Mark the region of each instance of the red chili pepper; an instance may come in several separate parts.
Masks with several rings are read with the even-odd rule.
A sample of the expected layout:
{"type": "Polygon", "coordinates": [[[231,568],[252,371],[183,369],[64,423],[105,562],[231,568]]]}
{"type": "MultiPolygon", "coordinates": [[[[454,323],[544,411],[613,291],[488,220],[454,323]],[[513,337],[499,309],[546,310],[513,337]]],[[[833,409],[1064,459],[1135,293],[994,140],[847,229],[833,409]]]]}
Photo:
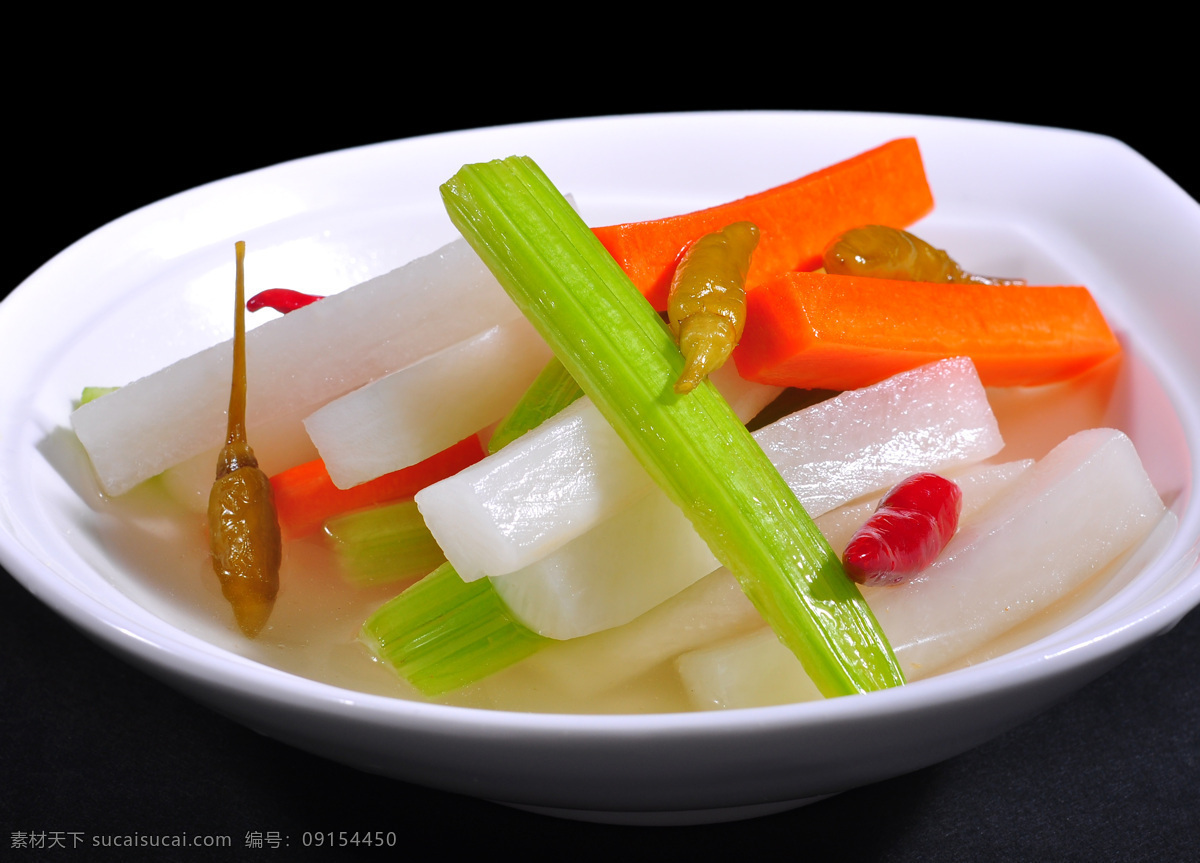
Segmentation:
{"type": "Polygon", "coordinates": [[[257,294],[246,303],[247,310],[253,312],[268,307],[285,314],[312,303],[323,298],[317,295],[311,295],[288,289],[268,289],[257,294]]]}
{"type": "Polygon", "coordinates": [[[898,584],[919,573],[935,560],[956,531],[963,493],[955,483],[932,473],[921,473],[902,481],[882,499],[876,511],[853,536],[843,556],[844,567],[852,580],[865,585],[898,584]]]}

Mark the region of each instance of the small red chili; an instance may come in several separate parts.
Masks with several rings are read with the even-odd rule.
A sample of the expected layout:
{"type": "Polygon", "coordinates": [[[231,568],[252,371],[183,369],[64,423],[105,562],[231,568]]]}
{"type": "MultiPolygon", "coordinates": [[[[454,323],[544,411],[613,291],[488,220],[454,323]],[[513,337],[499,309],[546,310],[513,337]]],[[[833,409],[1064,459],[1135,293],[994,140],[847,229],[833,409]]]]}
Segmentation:
{"type": "Polygon", "coordinates": [[[264,308],[270,308],[285,314],[312,303],[323,298],[317,295],[311,295],[288,289],[268,289],[257,294],[247,301],[246,305],[247,311],[254,312],[264,308]]]}
{"type": "Polygon", "coordinates": [[[876,511],[853,536],[843,556],[843,563],[849,577],[860,584],[871,585],[898,584],[918,574],[936,559],[956,531],[963,494],[956,483],[932,473],[920,473],[902,481],[882,499],[876,511]]]}

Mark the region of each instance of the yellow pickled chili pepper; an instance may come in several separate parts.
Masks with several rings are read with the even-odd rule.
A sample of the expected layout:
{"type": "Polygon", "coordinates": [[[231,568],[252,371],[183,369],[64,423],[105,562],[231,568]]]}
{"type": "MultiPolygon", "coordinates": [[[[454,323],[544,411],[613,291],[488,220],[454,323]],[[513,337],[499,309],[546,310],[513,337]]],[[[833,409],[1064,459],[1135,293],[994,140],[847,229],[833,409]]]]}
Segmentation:
{"type": "Polygon", "coordinates": [[[253,638],[261,631],[271,612],[278,592],[282,545],[272,488],[246,440],[245,422],[246,392],[244,277],[245,242],[239,241],[236,245],[236,299],[232,381],[228,417],[227,439],[218,459],[215,481],[210,494],[208,512],[212,564],[221,584],[223,594],[231,605],[239,627],[247,637],[253,638]]]}
{"type": "Polygon", "coordinates": [[[684,254],[675,272],[670,289],[667,308],[670,328],[685,359],[685,367],[674,388],[677,393],[687,393],[724,364],[741,338],[746,316],[745,281],[753,251],[758,244],[759,230],[751,222],[736,222],[719,231],[704,235],[694,242],[684,254]]]}
{"type": "Polygon", "coordinates": [[[958,284],[1002,285],[1024,285],[1024,279],[995,278],[968,273],[944,251],[905,231],[883,226],[871,225],[847,231],[836,238],[826,247],[823,257],[824,266],[827,273],[898,280],[958,284]]]}

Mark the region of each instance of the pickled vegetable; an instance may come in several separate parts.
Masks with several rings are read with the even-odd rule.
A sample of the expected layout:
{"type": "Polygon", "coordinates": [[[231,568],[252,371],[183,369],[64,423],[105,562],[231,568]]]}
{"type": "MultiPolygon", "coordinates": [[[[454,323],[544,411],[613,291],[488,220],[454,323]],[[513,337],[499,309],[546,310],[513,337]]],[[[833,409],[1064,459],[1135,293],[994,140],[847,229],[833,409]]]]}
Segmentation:
{"type": "Polygon", "coordinates": [[[746,310],[745,282],[752,254],[758,242],[759,232],[754,224],[744,221],[729,225],[724,230],[704,235],[689,247],[676,270],[669,293],[668,310],[671,330],[685,358],[686,365],[674,388],[677,393],[689,393],[702,379],[725,363],[740,339],[744,327],[746,310]]]}
{"type": "Polygon", "coordinates": [[[285,540],[295,539],[320,530],[327,519],[356,510],[412,498],[415,493],[430,484],[439,481],[480,460],[485,455],[476,435],[470,435],[452,446],[417,464],[382,476],[349,489],[340,489],[335,486],[323,461],[317,459],[271,476],[282,534],[285,540]]]}
{"type": "Polygon", "coordinates": [[[246,310],[253,312],[266,308],[270,308],[281,313],[285,314],[308,305],[322,298],[321,296],[308,294],[288,289],[275,288],[266,290],[257,294],[246,303],[246,310]]]}
{"type": "Polygon", "coordinates": [[[232,377],[226,442],[218,458],[215,481],[210,494],[208,512],[212,564],[221,584],[223,594],[232,607],[238,626],[247,637],[256,637],[270,616],[278,591],[282,548],[280,531],[271,484],[247,442],[245,429],[246,397],[245,327],[244,316],[244,241],[236,243],[236,298],[232,377]]]}
{"type": "Polygon", "coordinates": [[[518,316],[365,385],[322,406],[303,421],[336,487],[346,489],[418,463],[502,418],[531,383],[553,354],[528,322],[518,316]]]}
{"type": "Polygon", "coordinates": [[[546,646],[550,641],[531,631],[513,619],[486,579],[468,583],[461,580],[451,564],[447,562],[378,609],[364,624],[359,638],[371,651],[425,695],[436,695],[470,684],[527,657],[546,646]]]}
{"type": "Polygon", "coordinates": [[[943,357],[970,356],[986,386],[1034,386],[1068,380],[1120,354],[1121,346],[1088,289],[1078,286],[1009,286],[963,285],[948,290],[944,284],[925,282],[898,282],[887,279],[795,271],[752,289],[747,296],[747,328],[734,356],[739,372],[748,380],[798,388],[857,389],[943,357]]]}
{"type": "Polygon", "coordinates": [[[854,275],[895,280],[990,285],[1024,285],[1025,280],[988,277],[968,273],[946,253],[906,231],[878,225],[869,225],[847,231],[833,240],[822,255],[826,272],[843,275],[854,275]]]}
{"type": "Polygon", "coordinates": [[[936,474],[926,472],[913,475],[896,486],[882,499],[877,510],[853,536],[843,556],[843,564],[849,577],[860,584],[899,584],[928,567],[951,539],[957,527],[962,501],[962,492],[954,482],[936,474]]]}
{"type": "Polygon", "coordinates": [[[327,521],[323,528],[336,557],[340,571],[347,580],[358,585],[413,582],[431,572],[446,561],[444,556],[426,527],[413,501],[408,500],[340,515],[327,521]]]}

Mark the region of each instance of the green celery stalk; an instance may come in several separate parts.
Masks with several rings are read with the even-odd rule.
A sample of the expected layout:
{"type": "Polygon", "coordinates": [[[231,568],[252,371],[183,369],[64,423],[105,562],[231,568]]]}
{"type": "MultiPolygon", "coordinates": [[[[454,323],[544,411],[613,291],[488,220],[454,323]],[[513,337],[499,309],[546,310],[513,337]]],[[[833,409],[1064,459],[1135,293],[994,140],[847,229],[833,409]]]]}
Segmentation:
{"type": "Polygon", "coordinates": [[[379,608],[364,624],[359,637],[375,654],[426,695],[437,695],[477,681],[520,660],[551,642],[513,619],[487,578],[465,583],[449,563],[445,564],[379,608]]]}
{"type": "Polygon", "coordinates": [[[826,696],[865,692],[903,683],[903,675],[881,628],[837,558],[765,454],[708,381],[684,396],[673,392],[684,362],[664,323],[537,165],[525,157],[465,166],[440,189],[451,219],[654,479],[684,511],[720,561],[736,575],[744,591],[826,696]]]}
{"type": "Polygon", "coordinates": [[[116,391],[119,387],[109,387],[85,386],[82,391],[80,399],[78,403],[81,406],[112,392],[116,391]]]}
{"type": "Polygon", "coordinates": [[[419,578],[431,572],[445,561],[444,555],[426,525],[413,501],[409,500],[336,516],[325,521],[324,531],[331,541],[342,572],[348,581],[361,585],[383,584],[419,578]]]}
{"type": "Polygon", "coordinates": [[[511,442],[568,406],[583,395],[583,391],[558,359],[552,358],[511,411],[497,426],[488,444],[488,453],[495,453],[511,442]]]}

